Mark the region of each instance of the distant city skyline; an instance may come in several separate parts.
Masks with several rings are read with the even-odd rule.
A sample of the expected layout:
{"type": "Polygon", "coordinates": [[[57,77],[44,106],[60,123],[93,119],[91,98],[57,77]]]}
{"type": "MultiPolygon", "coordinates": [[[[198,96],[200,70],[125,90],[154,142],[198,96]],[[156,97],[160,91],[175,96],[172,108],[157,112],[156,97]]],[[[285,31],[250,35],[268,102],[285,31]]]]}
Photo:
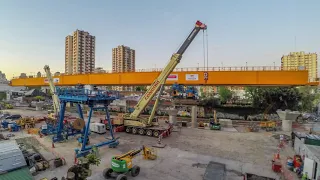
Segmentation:
{"type": "MultiPolygon", "coordinates": [[[[53,72],[64,72],[65,47],[63,38],[68,34],[78,28],[89,32],[97,37],[95,63],[96,67],[102,67],[106,70],[112,70],[112,53],[110,49],[120,44],[124,44],[135,49],[140,54],[136,58],[136,68],[139,69],[165,66],[171,56],[192,28],[196,20],[200,20],[208,25],[209,67],[230,66],[275,66],[280,66],[282,55],[297,51],[315,52],[319,55],[320,43],[320,25],[315,23],[320,15],[319,7],[320,1],[316,0],[310,0],[306,3],[298,0],[286,1],[273,0],[265,1],[255,1],[251,0],[235,1],[202,0],[198,1],[172,1],[168,0],[143,2],[137,1],[128,1],[124,7],[122,1],[96,1],[90,4],[83,1],[66,2],[61,0],[51,1],[38,1],[32,0],[27,2],[12,0],[2,2],[0,8],[1,21],[2,27],[0,31],[0,47],[1,70],[6,73],[8,80],[14,75],[18,76],[23,72],[29,74],[35,74],[39,71],[43,72],[43,65],[49,65],[53,72]],[[200,5],[205,5],[200,8],[193,8],[200,5]],[[175,7],[180,7],[178,11],[175,7]]],[[[191,45],[178,66],[179,67],[203,67],[203,42],[201,33],[191,45]]]]}

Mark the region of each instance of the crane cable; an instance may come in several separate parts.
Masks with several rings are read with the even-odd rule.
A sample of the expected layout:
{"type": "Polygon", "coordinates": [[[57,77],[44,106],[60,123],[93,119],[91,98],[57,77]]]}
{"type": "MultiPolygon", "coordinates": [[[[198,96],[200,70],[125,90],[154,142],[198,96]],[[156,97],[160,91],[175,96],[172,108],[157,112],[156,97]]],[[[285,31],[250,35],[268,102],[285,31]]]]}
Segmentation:
{"type": "MultiPolygon", "coordinates": [[[[203,51],[204,65],[203,71],[208,71],[208,37],[207,30],[203,30],[203,51]],[[206,65],[206,59],[207,61],[207,68],[206,65]],[[205,37],[205,33],[204,31],[206,31],[206,35],[205,37]]],[[[205,91],[208,93],[206,90],[206,86],[204,90],[205,91]]]]}
{"type": "Polygon", "coordinates": [[[203,54],[204,62],[203,67],[203,71],[205,71],[206,67],[206,51],[205,38],[205,34],[203,29],[203,54]]]}
{"type": "Polygon", "coordinates": [[[207,60],[207,70],[205,71],[208,71],[208,35],[207,30],[205,30],[206,32],[206,43],[207,49],[206,47],[207,53],[207,58],[206,56],[207,60]]]}
{"type": "Polygon", "coordinates": [[[203,30],[203,51],[204,63],[204,67],[203,71],[208,71],[208,53],[209,55],[208,50],[208,35],[207,30],[203,30]]]}

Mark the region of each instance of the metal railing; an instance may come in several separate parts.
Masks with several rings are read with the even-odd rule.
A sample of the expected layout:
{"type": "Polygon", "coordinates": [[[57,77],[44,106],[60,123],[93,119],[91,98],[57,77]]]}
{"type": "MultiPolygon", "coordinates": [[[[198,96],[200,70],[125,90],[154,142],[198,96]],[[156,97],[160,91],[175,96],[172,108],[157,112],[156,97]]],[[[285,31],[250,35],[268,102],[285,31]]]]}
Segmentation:
{"type": "Polygon", "coordinates": [[[60,96],[67,96],[71,97],[75,96],[82,97],[94,97],[100,99],[110,98],[110,97],[118,99],[120,94],[119,93],[118,91],[114,91],[96,90],[90,90],[82,88],[61,88],[57,87],[57,95],[60,96]]]}
{"type": "MultiPolygon", "coordinates": [[[[287,70],[294,71],[299,71],[304,70],[297,67],[285,67],[283,68],[279,66],[241,66],[239,67],[205,67],[207,68],[202,67],[198,67],[180,68],[175,68],[173,72],[187,72],[194,71],[192,72],[201,71],[289,71],[287,70]]],[[[71,75],[90,74],[98,74],[117,73],[121,73],[140,72],[159,72],[163,71],[164,68],[149,68],[147,69],[137,69],[134,71],[119,72],[115,72],[111,70],[105,70],[105,72],[101,72],[83,73],[77,73],[71,75]]],[[[28,78],[36,78],[39,76],[33,75],[29,75],[25,77],[14,77],[11,79],[28,78]]],[[[62,73],[54,77],[62,76],[66,76],[68,74],[64,74],[62,73]]],[[[41,75],[41,77],[46,77],[45,75],[41,75]]]]}

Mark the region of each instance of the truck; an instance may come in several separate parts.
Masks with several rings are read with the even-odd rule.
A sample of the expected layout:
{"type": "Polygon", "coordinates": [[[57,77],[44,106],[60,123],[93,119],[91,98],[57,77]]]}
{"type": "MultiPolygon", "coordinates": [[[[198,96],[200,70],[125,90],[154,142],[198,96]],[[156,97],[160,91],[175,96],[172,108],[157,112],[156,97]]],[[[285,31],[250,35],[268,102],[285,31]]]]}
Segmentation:
{"type": "Polygon", "coordinates": [[[172,126],[168,124],[168,127],[160,126],[158,119],[154,115],[156,111],[163,89],[165,83],[167,78],[173,71],[182,58],[182,56],[189,46],[194,39],[201,30],[206,30],[207,28],[206,24],[202,23],[201,21],[197,21],[193,29],[180,47],[177,52],[172,55],[170,60],[164,69],[154,81],[150,87],[140,99],[135,107],[133,112],[129,114],[124,114],[116,119],[119,124],[113,123],[115,125],[123,125],[126,132],[128,133],[158,137],[166,132],[170,133],[172,126]],[[140,115],[146,107],[156,94],[158,91],[159,93],[149,118],[140,117],[140,115]]]}

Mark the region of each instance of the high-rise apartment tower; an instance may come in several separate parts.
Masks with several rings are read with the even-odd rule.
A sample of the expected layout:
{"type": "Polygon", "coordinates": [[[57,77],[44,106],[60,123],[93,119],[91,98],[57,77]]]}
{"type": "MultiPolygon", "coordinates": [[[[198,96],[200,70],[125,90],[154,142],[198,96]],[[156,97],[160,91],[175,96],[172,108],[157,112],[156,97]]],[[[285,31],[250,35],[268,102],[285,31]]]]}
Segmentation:
{"type": "MultiPolygon", "coordinates": [[[[115,72],[134,72],[135,70],[135,50],[134,50],[129,47],[122,45],[112,49],[112,71],[115,72]]],[[[125,90],[132,91],[134,87],[126,87],[120,86],[118,87],[114,87],[115,90],[125,90]]]]}
{"type": "Polygon", "coordinates": [[[68,74],[79,74],[90,73],[94,72],[95,66],[95,36],[90,35],[87,31],[77,30],[73,32],[72,36],[68,35],[65,39],[65,73],[68,74]]]}
{"type": "Polygon", "coordinates": [[[281,68],[284,70],[297,69],[304,69],[308,70],[308,73],[309,81],[317,81],[318,76],[317,63],[317,54],[315,53],[306,53],[302,51],[300,52],[292,52],[287,55],[282,56],[281,61],[281,68]]]}
{"type": "Polygon", "coordinates": [[[129,47],[122,45],[112,49],[112,71],[115,72],[134,72],[135,70],[135,50],[129,48],[129,47]]]}

